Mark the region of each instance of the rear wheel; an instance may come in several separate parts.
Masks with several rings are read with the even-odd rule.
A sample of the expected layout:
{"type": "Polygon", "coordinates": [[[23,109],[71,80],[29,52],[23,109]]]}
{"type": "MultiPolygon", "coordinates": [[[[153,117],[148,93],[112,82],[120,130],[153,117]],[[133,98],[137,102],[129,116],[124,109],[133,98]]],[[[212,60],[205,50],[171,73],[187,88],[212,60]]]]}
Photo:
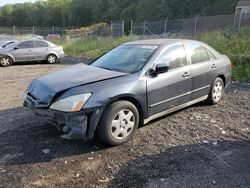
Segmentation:
{"type": "Polygon", "coordinates": [[[47,62],[50,64],[54,64],[58,62],[58,59],[56,55],[52,54],[51,54],[47,56],[47,62]]]}
{"type": "Polygon", "coordinates": [[[119,145],[124,143],[128,141],[133,135],[138,127],[139,121],[139,114],[137,108],[131,103],[127,101],[120,101],[113,103],[107,107],[107,108],[104,112],[100,120],[97,130],[99,137],[106,143],[113,146],[119,145]]]}
{"type": "Polygon", "coordinates": [[[2,57],[0,60],[0,65],[4,67],[8,67],[8,66],[12,65],[12,59],[9,57],[2,57]]]}
{"type": "Polygon", "coordinates": [[[224,83],[222,79],[218,77],[219,78],[216,78],[213,84],[207,100],[208,103],[212,105],[219,103],[224,93],[224,83]]]}

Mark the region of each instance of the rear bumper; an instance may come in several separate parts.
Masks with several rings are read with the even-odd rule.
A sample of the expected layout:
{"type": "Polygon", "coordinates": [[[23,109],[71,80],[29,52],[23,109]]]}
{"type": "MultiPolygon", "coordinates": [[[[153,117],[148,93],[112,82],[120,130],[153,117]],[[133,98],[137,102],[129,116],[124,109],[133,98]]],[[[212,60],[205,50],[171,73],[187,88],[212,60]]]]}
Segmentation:
{"type": "Polygon", "coordinates": [[[79,112],[70,113],[62,112],[45,108],[35,108],[31,101],[30,101],[26,99],[25,100],[23,105],[28,108],[30,109],[37,115],[49,122],[63,132],[64,133],[60,136],[63,138],[68,139],[79,139],[88,140],[92,138],[93,137],[100,118],[102,113],[103,109],[102,107],[98,107],[89,109],[85,109],[79,112]]]}
{"type": "Polygon", "coordinates": [[[63,52],[58,54],[58,59],[63,59],[65,57],[65,53],[63,52]]]}

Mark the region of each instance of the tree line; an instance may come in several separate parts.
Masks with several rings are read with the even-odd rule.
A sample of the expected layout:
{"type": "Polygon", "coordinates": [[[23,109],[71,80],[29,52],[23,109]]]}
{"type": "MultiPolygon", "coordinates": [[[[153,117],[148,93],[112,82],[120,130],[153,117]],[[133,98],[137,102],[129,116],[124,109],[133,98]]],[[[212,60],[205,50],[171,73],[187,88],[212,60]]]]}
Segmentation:
{"type": "Polygon", "coordinates": [[[180,18],[189,17],[197,15],[213,15],[230,14],[234,13],[236,4],[237,4],[238,0],[39,0],[34,3],[10,4],[0,7],[0,26],[63,26],[73,26],[77,27],[89,25],[93,23],[106,22],[108,23],[112,20],[124,20],[128,23],[131,19],[137,22],[140,22],[144,20],[158,20],[167,18],[180,18]]]}

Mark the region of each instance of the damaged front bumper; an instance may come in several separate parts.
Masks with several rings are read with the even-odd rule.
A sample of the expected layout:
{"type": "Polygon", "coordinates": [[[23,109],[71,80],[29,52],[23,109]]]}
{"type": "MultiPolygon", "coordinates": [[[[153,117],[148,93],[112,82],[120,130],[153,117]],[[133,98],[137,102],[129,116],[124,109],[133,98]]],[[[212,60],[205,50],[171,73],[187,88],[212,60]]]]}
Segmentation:
{"type": "Polygon", "coordinates": [[[97,107],[85,109],[79,112],[72,112],[68,113],[66,112],[62,112],[46,108],[36,108],[36,103],[27,97],[25,97],[24,103],[23,105],[28,108],[32,110],[35,114],[41,117],[49,122],[60,130],[63,131],[63,135],[61,135],[62,138],[69,139],[79,139],[88,140],[92,138],[93,138],[95,130],[97,126],[104,108],[102,107],[97,107]]]}

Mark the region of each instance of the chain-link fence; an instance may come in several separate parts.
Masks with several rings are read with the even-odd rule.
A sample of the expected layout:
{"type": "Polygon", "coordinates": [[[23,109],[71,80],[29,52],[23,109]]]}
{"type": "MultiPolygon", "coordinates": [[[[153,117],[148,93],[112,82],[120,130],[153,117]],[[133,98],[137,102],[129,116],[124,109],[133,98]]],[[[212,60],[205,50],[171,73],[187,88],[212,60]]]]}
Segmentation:
{"type": "MultiPolygon", "coordinates": [[[[232,28],[238,30],[243,27],[250,26],[250,18],[245,17],[241,15],[233,14],[229,15],[209,16],[204,17],[198,15],[194,17],[190,18],[180,19],[171,19],[167,18],[156,21],[151,21],[145,20],[144,22],[136,23],[131,20],[131,24],[126,26],[128,31],[130,26],[130,33],[134,35],[142,36],[147,37],[154,37],[185,36],[195,36],[205,32],[219,30],[226,28],[232,28]]],[[[11,36],[13,38],[18,35],[33,34],[40,35],[46,37],[49,35],[62,35],[66,34],[66,29],[74,29],[74,27],[18,27],[12,26],[14,27],[0,27],[0,35],[3,37],[11,36]]],[[[125,35],[125,26],[124,21],[113,21],[104,28],[98,29],[87,32],[74,34],[69,34],[67,38],[73,39],[82,38],[90,36],[99,37],[121,37],[125,35]]]]}
{"type": "Polygon", "coordinates": [[[65,30],[68,29],[72,29],[72,27],[54,27],[56,26],[48,27],[34,27],[36,26],[30,27],[18,27],[14,26],[12,27],[0,27],[0,34],[13,35],[11,36],[19,35],[30,34],[34,34],[44,36],[46,36],[50,34],[57,34],[61,35],[65,34],[65,30]]]}
{"type": "MultiPolygon", "coordinates": [[[[11,27],[0,27],[0,38],[3,38],[7,40],[18,38],[22,36],[29,35],[39,35],[45,37],[45,38],[51,35],[57,35],[61,36],[66,34],[66,30],[74,29],[74,27],[54,27],[56,26],[50,27],[18,27],[15,26],[11,27]]],[[[73,39],[82,38],[91,36],[98,37],[120,37],[124,36],[124,21],[111,21],[111,24],[106,24],[108,25],[104,28],[98,29],[86,32],[74,34],[70,34],[69,33],[68,38],[73,39]]]]}
{"type": "Polygon", "coordinates": [[[239,29],[242,27],[250,26],[250,18],[245,18],[241,17],[239,19],[233,14],[229,15],[210,16],[202,17],[198,15],[196,17],[181,19],[170,19],[166,18],[165,20],[155,21],[149,21],[145,20],[144,22],[139,23],[135,23],[131,20],[131,33],[135,35],[144,36],[154,36],[158,37],[173,36],[195,36],[205,32],[213,31],[217,30],[221,30],[225,28],[239,29]]]}

